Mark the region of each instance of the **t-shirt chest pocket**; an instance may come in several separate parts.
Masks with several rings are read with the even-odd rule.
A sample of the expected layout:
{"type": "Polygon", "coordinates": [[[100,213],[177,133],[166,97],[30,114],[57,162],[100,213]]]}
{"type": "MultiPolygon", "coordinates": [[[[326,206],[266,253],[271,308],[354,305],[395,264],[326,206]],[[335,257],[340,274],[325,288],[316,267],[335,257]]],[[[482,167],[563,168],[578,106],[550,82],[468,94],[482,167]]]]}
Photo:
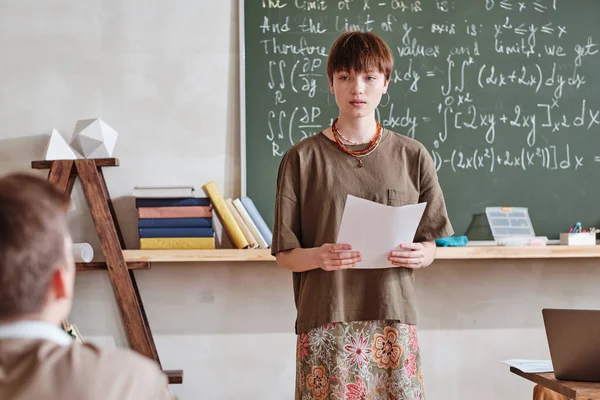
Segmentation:
{"type": "Polygon", "coordinates": [[[409,189],[401,191],[400,190],[388,189],[387,192],[387,205],[396,207],[401,206],[418,203],[419,198],[419,194],[414,190],[409,189]]]}

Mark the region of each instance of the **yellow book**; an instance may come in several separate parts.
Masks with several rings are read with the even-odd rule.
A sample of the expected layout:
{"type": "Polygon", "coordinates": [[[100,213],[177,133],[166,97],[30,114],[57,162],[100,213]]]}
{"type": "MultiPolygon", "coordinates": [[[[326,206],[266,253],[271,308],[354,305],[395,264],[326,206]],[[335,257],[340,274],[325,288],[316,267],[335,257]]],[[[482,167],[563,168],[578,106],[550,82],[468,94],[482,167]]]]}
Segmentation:
{"type": "Polygon", "coordinates": [[[231,198],[227,198],[229,199],[225,199],[226,204],[233,216],[241,230],[248,242],[250,248],[257,248],[258,244],[248,227],[242,219],[239,213],[235,207],[231,198]]]}
{"type": "Polygon", "coordinates": [[[249,247],[249,244],[243,233],[229,209],[215,182],[211,181],[202,187],[211,200],[211,202],[229,237],[235,247],[241,249],[249,247]]]}
{"type": "Polygon", "coordinates": [[[215,249],[215,242],[214,237],[191,237],[187,238],[140,238],[140,249],[146,250],[169,249],[215,249]]]}

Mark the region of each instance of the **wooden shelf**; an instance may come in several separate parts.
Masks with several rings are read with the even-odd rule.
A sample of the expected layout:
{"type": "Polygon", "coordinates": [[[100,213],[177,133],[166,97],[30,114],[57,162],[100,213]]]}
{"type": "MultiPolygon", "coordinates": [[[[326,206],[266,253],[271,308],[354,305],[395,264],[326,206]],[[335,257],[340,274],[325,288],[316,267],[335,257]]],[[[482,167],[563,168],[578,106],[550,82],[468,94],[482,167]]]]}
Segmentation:
{"type": "MultiPolygon", "coordinates": [[[[465,259],[534,259],[557,258],[600,258],[600,245],[594,246],[566,246],[555,245],[551,246],[529,247],[515,247],[511,246],[501,247],[484,247],[474,246],[446,248],[438,248],[436,259],[458,260],[465,259]]],[[[270,253],[270,249],[259,250],[214,249],[216,250],[123,250],[125,260],[129,262],[253,262],[257,261],[264,262],[272,262],[276,260],[270,253]]]]}
{"type": "Polygon", "coordinates": [[[127,262],[249,262],[260,261],[264,262],[275,261],[275,259],[270,253],[270,249],[257,250],[249,249],[237,250],[239,249],[219,249],[217,250],[123,250],[124,257],[127,262]]]}
{"type": "MultiPolygon", "coordinates": [[[[100,244],[106,262],[79,263],[75,266],[77,271],[103,270],[107,272],[123,322],[128,342],[132,349],[140,354],[149,358],[161,365],[156,347],[133,270],[138,269],[146,269],[150,267],[150,263],[146,261],[127,262],[122,252],[125,247],[125,242],[122,235],[116,215],[113,202],[108,191],[102,167],[119,165],[118,159],[91,159],[36,161],[32,161],[32,169],[50,169],[47,180],[70,197],[76,179],[80,179],[100,244]]],[[[164,371],[168,377],[169,383],[183,383],[183,374],[182,370],[164,371]]]]}
{"type": "MultiPolygon", "coordinates": [[[[80,272],[85,271],[91,271],[106,270],[107,266],[105,262],[91,262],[89,263],[76,263],[76,271],[80,272]]],[[[127,265],[129,270],[150,269],[150,264],[147,262],[128,262],[127,265]]]]}
{"type": "MultiPolygon", "coordinates": [[[[95,164],[97,167],[112,166],[119,166],[119,161],[115,158],[105,158],[101,159],[94,159],[95,164]]],[[[32,161],[31,165],[33,169],[50,169],[55,161],[53,160],[41,160],[39,161],[32,161]]],[[[61,161],[63,160],[58,160],[61,161]]]]}
{"type": "Polygon", "coordinates": [[[527,259],[568,258],[600,258],[600,246],[570,246],[552,245],[550,246],[532,246],[526,247],[504,246],[490,246],[483,247],[473,246],[449,248],[437,248],[436,259],[527,259]]]}

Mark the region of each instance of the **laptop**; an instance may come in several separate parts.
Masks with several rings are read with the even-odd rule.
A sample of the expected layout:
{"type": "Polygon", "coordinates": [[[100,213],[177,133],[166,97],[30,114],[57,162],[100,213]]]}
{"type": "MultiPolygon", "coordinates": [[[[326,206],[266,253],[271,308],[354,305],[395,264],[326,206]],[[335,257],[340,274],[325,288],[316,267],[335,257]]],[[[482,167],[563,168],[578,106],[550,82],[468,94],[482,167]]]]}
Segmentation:
{"type": "Polygon", "coordinates": [[[554,309],[543,309],[542,313],[555,377],[560,380],[600,382],[600,310],[554,309]]]}

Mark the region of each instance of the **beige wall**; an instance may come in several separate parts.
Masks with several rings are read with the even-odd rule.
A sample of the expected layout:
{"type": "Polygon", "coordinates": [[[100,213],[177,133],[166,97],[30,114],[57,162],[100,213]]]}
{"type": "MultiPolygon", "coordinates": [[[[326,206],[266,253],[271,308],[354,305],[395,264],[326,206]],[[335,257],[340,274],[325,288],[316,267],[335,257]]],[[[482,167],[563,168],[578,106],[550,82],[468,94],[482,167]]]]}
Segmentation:
{"type": "MultiPolygon", "coordinates": [[[[122,162],[119,168],[105,168],[106,177],[129,248],[136,246],[136,225],[131,190],[134,185],[175,183],[200,185],[214,179],[226,196],[240,196],[237,1],[46,0],[42,1],[0,1],[0,173],[29,169],[30,160],[41,159],[48,134],[54,127],[69,137],[77,119],[101,117],[121,133],[114,154],[122,162]]],[[[165,369],[185,369],[185,383],[172,388],[182,400],[291,399],[294,374],[294,311],[290,273],[276,268],[273,263],[210,264],[155,264],[151,270],[136,273],[152,329],[165,369]]],[[[512,374],[500,363],[501,359],[522,357],[541,358],[548,357],[540,311],[542,307],[600,307],[597,289],[600,271],[596,261],[471,261],[441,261],[417,275],[420,310],[420,337],[429,399],[527,399],[533,386],[512,374]]],[[[77,280],[77,300],[71,317],[86,338],[108,346],[124,344],[124,337],[107,275],[102,272],[81,273],[77,280]]],[[[99,253],[98,243],[78,185],[73,196],[78,207],[70,217],[75,240],[91,242],[99,253]]]]}

